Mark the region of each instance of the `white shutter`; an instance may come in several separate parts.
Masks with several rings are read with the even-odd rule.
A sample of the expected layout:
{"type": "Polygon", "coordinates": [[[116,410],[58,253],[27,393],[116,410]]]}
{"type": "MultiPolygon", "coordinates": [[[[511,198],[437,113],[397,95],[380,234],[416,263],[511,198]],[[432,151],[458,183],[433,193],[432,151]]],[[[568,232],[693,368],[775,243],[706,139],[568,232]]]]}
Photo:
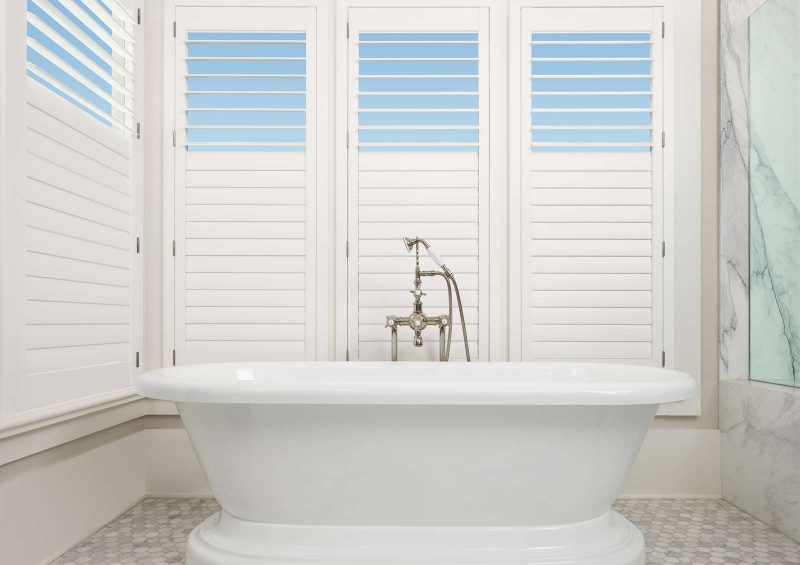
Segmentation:
{"type": "Polygon", "coordinates": [[[517,211],[521,236],[517,255],[521,309],[518,318],[521,343],[512,345],[512,358],[527,360],[572,360],[661,364],[663,332],[663,174],[662,125],[663,103],[661,33],[661,8],[574,8],[523,8],[520,48],[521,158],[519,201],[510,208],[517,211]]]}
{"type": "Polygon", "coordinates": [[[316,234],[317,116],[316,13],[313,7],[267,7],[195,8],[180,7],[176,10],[175,157],[175,347],[177,364],[242,359],[314,359],[316,355],[316,234]]]}
{"type": "MultiPolygon", "coordinates": [[[[488,99],[488,10],[483,8],[351,8],[349,12],[348,75],[348,228],[349,250],[348,273],[348,344],[350,359],[390,359],[390,333],[384,326],[386,314],[408,315],[412,308],[414,256],[405,250],[403,236],[425,237],[456,276],[462,292],[472,360],[488,358],[488,99]]],[[[432,328],[423,333],[424,347],[417,349],[411,345],[412,332],[407,328],[399,329],[399,360],[438,360],[438,333],[432,328]]],[[[431,316],[447,312],[447,291],[441,278],[424,278],[424,311],[431,316]]],[[[454,312],[452,359],[464,359],[457,308],[454,312]]],[[[421,263],[423,270],[436,267],[423,251],[421,263]]]]}
{"type": "Polygon", "coordinates": [[[134,208],[138,198],[134,176],[137,169],[134,106],[134,35],[139,33],[129,10],[116,2],[30,0],[27,8],[27,59],[24,209],[25,293],[24,377],[19,381],[17,403],[19,411],[130,385],[141,338],[139,325],[141,256],[135,256],[134,208]]]}

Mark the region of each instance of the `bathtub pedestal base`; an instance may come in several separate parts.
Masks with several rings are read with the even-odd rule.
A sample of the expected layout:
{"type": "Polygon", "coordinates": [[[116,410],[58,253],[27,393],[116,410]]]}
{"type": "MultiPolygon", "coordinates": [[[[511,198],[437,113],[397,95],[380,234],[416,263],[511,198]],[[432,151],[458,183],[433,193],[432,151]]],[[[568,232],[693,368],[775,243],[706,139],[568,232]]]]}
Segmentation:
{"type": "Polygon", "coordinates": [[[187,548],[187,564],[192,565],[343,565],[348,564],[371,565],[491,565],[511,563],[519,565],[645,565],[644,539],[638,529],[619,514],[610,511],[599,518],[580,523],[549,527],[458,527],[454,528],[287,525],[266,524],[239,520],[222,511],[208,518],[191,532],[187,548]]]}

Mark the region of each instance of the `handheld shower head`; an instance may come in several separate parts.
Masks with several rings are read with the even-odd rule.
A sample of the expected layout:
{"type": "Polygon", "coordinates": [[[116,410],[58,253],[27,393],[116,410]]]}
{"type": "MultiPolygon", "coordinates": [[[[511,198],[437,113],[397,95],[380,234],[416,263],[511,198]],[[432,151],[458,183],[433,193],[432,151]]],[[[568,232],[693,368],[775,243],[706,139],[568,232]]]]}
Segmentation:
{"type": "Polygon", "coordinates": [[[409,252],[413,251],[414,246],[421,243],[426,250],[428,254],[437,266],[442,269],[446,269],[443,263],[437,254],[433,250],[426,240],[416,237],[417,238],[404,237],[403,240],[406,247],[409,252]]]}

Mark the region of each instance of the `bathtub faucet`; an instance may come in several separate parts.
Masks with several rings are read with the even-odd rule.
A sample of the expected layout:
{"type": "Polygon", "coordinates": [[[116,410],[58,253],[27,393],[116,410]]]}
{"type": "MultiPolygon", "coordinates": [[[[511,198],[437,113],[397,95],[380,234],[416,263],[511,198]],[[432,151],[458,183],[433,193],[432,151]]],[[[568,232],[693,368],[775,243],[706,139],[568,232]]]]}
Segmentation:
{"type": "Polygon", "coordinates": [[[390,328],[391,332],[391,355],[392,361],[398,361],[397,328],[403,326],[409,326],[414,333],[413,343],[415,347],[423,347],[422,331],[429,326],[439,327],[439,361],[449,361],[452,337],[453,289],[455,289],[462,327],[466,356],[466,360],[470,361],[469,346],[461,298],[457,283],[454,275],[431,248],[427,241],[418,237],[412,238],[406,237],[403,242],[409,252],[415,249],[416,257],[414,287],[411,291],[413,298],[413,308],[411,314],[405,317],[400,317],[393,315],[387,315],[385,327],[390,328]],[[448,292],[448,314],[436,316],[429,316],[424,313],[422,299],[425,294],[422,290],[422,277],[433,277],[440,276],[446,281],[448,292]],[[419,260],[419,248],[420,244],[425,248],[428,254],[434,262],[441,270],[421,271],[419,260]]]}

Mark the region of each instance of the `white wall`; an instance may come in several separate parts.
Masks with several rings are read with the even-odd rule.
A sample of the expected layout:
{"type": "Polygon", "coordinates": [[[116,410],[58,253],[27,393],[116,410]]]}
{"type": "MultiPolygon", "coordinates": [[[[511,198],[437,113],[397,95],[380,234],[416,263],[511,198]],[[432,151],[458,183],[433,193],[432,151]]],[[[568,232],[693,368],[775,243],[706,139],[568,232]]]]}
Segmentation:
{"type": "Polygon", "coordinates": [[[145,495],[145,436],[135,428],[141,428],[141,423],[132,422],[113,432],[116,438],[87,438],[30,457],[0,468],[0,557],[5,565],[30,565],[49,562],[118,516],[140,500],[145,495]]]}

